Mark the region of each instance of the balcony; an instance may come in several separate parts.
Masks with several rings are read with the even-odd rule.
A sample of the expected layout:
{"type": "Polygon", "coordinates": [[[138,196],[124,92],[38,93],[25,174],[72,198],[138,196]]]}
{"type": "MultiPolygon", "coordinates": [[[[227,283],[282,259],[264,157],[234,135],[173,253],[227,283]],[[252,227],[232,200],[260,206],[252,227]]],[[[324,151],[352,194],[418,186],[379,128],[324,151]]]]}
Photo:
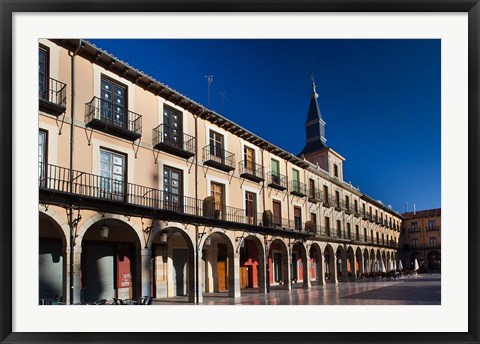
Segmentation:
{"type": "Polygon", "coordinates": [[[228,173],[235,170],[235,156],[234,154],[223,149],[212,145],[208,145],[203,148],[203,163],[205,166],[209,166],[220,170],[228,173]]]}
{"type": "Polygon", "coordinates": [[[251,161],[247,160],[243,160],[239,162],[240,177],[253,181],[257,183],[264,181],[264,174],[263,172],[264,170],[262,166],[251,161]]]}
{"type": "Polygon", "coordinates": [[[268,172],[267,175],[267,185],[272,188],[282,191],[288,190],[287,189],[287,177],[278,173],[268,172]]]}
{"type": "Polygon", "coordinates": [[[357,207],[355,210],[355,207],[353,213],[354,217],[358,218],[360,217],[360,213],[357,207]]]}
{"type": "Polygon", "coordinates": [[[152,142],[154,149],[162,151],[187,159],[195,155],[195,150],[196,150],[194,137],[184,133],[178,133],[176,129],[163,124],[162,124],[157,127],[153,129],[153,136],[152,142]]]}
{"type": "Polygon", "coordinates": [[[440,230],[440,226],[428,226],[430,227],[426,227],[426,231],[438,231],[440,230]]]}
{"type": "Polygon", "coordinates": [[[315,189],[311,189],[309,190],[308,191],[308,201],[312,203],[317,203],[322,201],[322,192],[319,190],[315,189]]]}
{"type": "Polygon", "coordinates": [[[334,197],[333,195],[324,193],[323,196],[323,206],[327,208],[330,208],[334,206],[334,197]]]}
{"type": "Polygon", "coordinates": [[[141,137],[142,123],[142,116],[140,115],[117,106],[110,102],[94,96],[91,101],[85,104],[85,125],[90,128],[114,135],[133,142],[141,137]]]}
{"type": "Polygon", "coordinates": [[[96,211],[113,213],[131,216],[138,216],[211,226],[237,230],[241,229],[259,233],[275,235],[285,235],[296,238],[306,238],[315,234],[307,231],[299,219],[288,220],[281,218],[272,217],[271,212],[259,213],[249,212],[244,209],[217,204],[208,197],[204,200],[171,193],[148,187],[116,180],[77,170],[72,170],[71,174],[68,168],[39,163],[39,178],[40,202],[57,205],[71,204],[82,209],[91,209],[96,211]]]}
{"type": "Polygon", "coordinates": [[[66,111],[66,84],[64,83],[49,77],[40,75],[39,78],[39,110],[51,114],[58,117],[66,111]]]}
{"type": "Polygon", "coordinates": [[[335,204],[334,206],[335,210],[340,211],[344,208],[343,203],[343,201],[337,198],[335,200],[335,204]]]}
{"type": "Polygon", "coordinates": [[[344,208],[345,214],[349,215],[352,214],[352,209],[350,204],[345,202],[344,204],[344,208]]]}
{"type": "Polygon", "coordinates": [[[293,195],[300,197],[305,197],[306,195],[306,186],[305,184],[295,180],[291,180],[293,181],[290,181],[290,193],[293,195]]]}

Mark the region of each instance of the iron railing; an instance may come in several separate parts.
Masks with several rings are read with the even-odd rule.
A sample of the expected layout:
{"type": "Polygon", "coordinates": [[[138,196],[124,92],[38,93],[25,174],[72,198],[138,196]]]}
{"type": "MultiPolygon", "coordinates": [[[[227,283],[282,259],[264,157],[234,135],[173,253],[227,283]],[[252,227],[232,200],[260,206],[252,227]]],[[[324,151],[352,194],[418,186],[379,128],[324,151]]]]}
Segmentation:
{"type": "Polygon", "coordinates": [[[232,153],[222,148],[212,145],[208,145],[203,148],[203,164],[217,168],[229,170],[235,170],[235,155],[232,153]]]}
{"type": "Polygon", "coordinates": [[[288,186],[287,185],[287,177],[278,173],[271,172],[267,172],[267,183],[270,187],[282,190],[286,190],[288,186]]]}
{"type": "Polygon", "coordinates": [[[184,151],[190,153],[191,155],[195,155],[195,137],[181,132],[177,132],[177,129],[164,124],[162,124],[153,129],[153,136],[152,141],[154,148],[162,144],[180,151],[184,151]]]}
{"type": "Polygon", "coordinates": [[[104,99],[101,99],[97,97],[93,97],[91,101],[85,104],[85,123],[88,124],[92,123],[93,121],[97,121],[112,127],[132,132],[141,135],[142,125],[142,116],[129,110],[124,108],[104,99]]]}
{"type": "Polygon", "coordinates": [[[308,201],[312,203],[317,203],[322,201],[322,191],[318,189],[313,188],[308,190],[308,201]]]}
{"type": "Polygon", "coordinates": [[[239,166],[240,176],[245,178],[257,180],[264,180],[264,168],[260,165],[248,160],[243,160],[239,162],[239,166]]]}
{"type": "Polygon", "coordinates": [[[290,193],[297,196],[302,197],[306,196],[306,185],[297,180],[294,180],[290,181],[290,193]]]}
{"type": "Polygon", "coordinates": [[[61,107],[66,108],[66,84],[50,77],[43,75],[39,75],[39,99],[48,102],[58,105],[61,107]]]}

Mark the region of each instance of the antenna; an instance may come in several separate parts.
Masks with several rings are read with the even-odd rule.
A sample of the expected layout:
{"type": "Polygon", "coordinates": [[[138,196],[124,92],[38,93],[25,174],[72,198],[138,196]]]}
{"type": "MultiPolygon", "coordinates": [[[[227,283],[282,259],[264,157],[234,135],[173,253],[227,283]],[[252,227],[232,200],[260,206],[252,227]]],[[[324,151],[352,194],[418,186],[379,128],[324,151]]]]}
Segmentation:
{"type": "Polygon", "coordinates": [[[416,207],[414,202],[413,207],[413,213],[416,214],[416,207]]]}
{"type": "Polygon", "coordinates": [[[405,202],[406,213],[407,211],[408,213],[408,202],[405,202]]]}
{"type": "Polygon", "coordinates": [[[208,107],[210,107],[210,88],[213,81],[213,75],[208,75],[204,77],[207,79],[208,89],[208,107]]]}
{"type": "Polygon", "coordinates": [[[223,116],[224,112],[224,101],[226,92],[222,90],[222,91],[219,92],[222,98],[221,105],[221,113],[223,116]]]}

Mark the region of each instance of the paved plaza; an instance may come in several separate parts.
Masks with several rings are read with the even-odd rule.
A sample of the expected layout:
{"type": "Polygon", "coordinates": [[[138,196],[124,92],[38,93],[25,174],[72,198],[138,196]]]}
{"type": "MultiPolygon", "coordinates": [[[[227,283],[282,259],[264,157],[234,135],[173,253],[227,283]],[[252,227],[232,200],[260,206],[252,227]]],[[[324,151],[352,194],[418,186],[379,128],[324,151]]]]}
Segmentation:
{"type": "MultiPolygon", "coordinates": [[[[401,278],[394,280],[386,280],[347,282],[339,282],[338,284],[328,283],[322,286],[315,285],[308,289],[304,289],[296,285],[290,291],[272,288],[269,294],[261,294],[255,289],[242,290],[242,297],[237,299],[228,298],[226,293],[204,294],[203,305],[441,305],[441,274],[424,274],[415,276],[401,278]]],[[[170,304],[187,304],[187,297],[178,297],[168,299],[154,300],[153,305],[170,304]]]]}

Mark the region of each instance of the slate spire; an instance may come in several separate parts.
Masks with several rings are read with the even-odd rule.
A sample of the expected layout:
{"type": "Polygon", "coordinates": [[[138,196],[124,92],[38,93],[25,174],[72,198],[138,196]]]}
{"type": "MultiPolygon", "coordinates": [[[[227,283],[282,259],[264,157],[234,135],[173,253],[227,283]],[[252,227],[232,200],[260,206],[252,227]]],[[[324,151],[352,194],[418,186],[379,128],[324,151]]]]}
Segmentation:
{"type": "Polygon", "coordinates": [[[312,75],[312,92],[310,98],[310,102],[308,112],[307,119],[305,123],[306,133],[306,144],[302,151],[299,155],[305,155],[322,149],[328,147],[326,143],[325,130],[325,121],[323,120],[321,112],[317,101],[318,95],[316,91],[316,87],[315,82],[312,75]]]}

